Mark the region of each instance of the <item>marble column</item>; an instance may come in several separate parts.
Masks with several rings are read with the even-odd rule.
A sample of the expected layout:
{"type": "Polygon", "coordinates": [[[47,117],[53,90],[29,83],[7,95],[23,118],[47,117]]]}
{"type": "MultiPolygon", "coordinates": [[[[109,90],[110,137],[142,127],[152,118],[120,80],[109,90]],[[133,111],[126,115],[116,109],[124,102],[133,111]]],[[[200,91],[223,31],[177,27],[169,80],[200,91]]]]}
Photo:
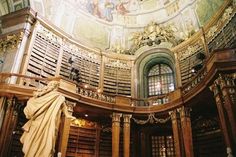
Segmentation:
{"type": "Polygon", "coordinates": [[[124,119],[123,123],[124,121],[123,128],[123,148],[124,146],[123,151],[124,149],[123,154],[124,152],[123,156],[126,157],[130,157],[130,118],[133,116],[129,114],[123,114],[123,121],[124,119]]]}
{"type": "Polygon", "coordinates": [[[120,132],[120,119],[122,115],[121,113],[113,113],[112,116],[112,157],[119,157],[119,148],[120,132]]]}
{"type": "Polygon", "coordinates": [[[170,111],[169,114],[171,117],[172,122],[172,126],[174,141],[175,151],[176,157],[180,157],[182,156],[181,145],[181,134],[180,130],[181,132],[180,125],[180,119],[177,111],[175,109],[174,111],[170,111]]]}
{"type": "Polygon", "coordinates": [[[194,155],[193,150],[192,133],[191,123],[190,114],[190,108],[186,107],[185,108],[184,106],[179,109],[178,110],[180,114],[181,124],[182,135],[184,146],[185,157],[193,157],[194,155]]]}

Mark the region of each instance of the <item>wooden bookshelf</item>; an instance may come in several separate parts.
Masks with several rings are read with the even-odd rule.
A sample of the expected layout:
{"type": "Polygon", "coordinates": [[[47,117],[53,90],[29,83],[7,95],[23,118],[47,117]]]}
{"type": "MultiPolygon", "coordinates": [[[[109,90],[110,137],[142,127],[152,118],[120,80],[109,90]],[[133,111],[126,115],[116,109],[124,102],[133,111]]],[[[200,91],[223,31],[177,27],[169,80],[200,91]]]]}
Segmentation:
{"type": "Polygon", "coordinates": [[[112,155],[112,132],[110,131],[101,131],[100,140],[99,155],[99,157],[111,157],[112,155]]]}
{"type": "Polygon", "coordinates": [[[105,64],[104,75],[104,93],[114,94],[125,95],[131,95],[131,70],[129,67],[125,68],[111,66],[107,64],[106,66],[105,64]]]}
{"type": "Polygon", "coordinates": [[[191,55],[185,58],[180,60],[180,66],[181,78],[182,84],[184,84],[188,82],[193,77],[194,77],[196,72],[193,72],[192,70],[194,67],[203,63],[203,60],[197,59],[197,54],[201,54],[199,53],[205,54],[205,53],[202,47],[199,47],[197,51],[196,51],[191,55]]]}
{"type": "Polygon", "coordinates": [[[219,32],[212,40],[208,41],[208,45],[209,51],[210,53],[215,50],[219,49],[228,48],[232,48],[236,46],[235,39],[236,41],[236,30],[234,29],[235,27],[236,20],[236,16],[234,16],[232,20],[220,31],[219,32]]]}
{"type": "Polygon", "coordinates": [[[94,127],[85,127],[71,126],[70,129],[68,142],[66,156],[69,157],[95,157],[98,151],[97,142],[98,137],[99,139],[100,131],[96,124],[94,127]]]}
{"type": "Polygon", "coordinates": [[[226,155],[226,151],[223,146],[224,144],[222,133],[221,134],[220,130],[214,130],[216,131],[207,132],[209,133],[195,134],[193,137],[193,143],[195,147],[194,148],[194,156],[208,157],[211,156],[217,157],[228,156],[226,155]]]}
{"type": "MultiPolygon", "coordinates": [[[[28,76],[36,77],[40,77],[44,78],[51,77],[55,76],[57,67],[58,58],[59,56],[60,44],[52,41],[47,38],[40,33],[37,33],[35,39],[30,55],[29,61],[26,74],[28,76]]],[[[28,85],[33,86],[42,86],[46,83],[40,82],[35,82],[33,81],[28,85]]]]}
{"type": "Polygon", "coordinates": [[[86,56],[86,52],[74,51],[71,50],[71,49],[64,47],[63,50],[63,54],[60,72],[60,74],[62,77],[76,81],[79,83],[83,83],[88,85],[92,87],[98,87],[99,85],[100,68],[101,60],[100,56],[96,55],[94,55],[96,59],[86,56]],[[73,69],[77,72],[74,73],[72,69],[73,69]],[[71,61],[71,62],[69,61],[70,59],[71,61]]]}

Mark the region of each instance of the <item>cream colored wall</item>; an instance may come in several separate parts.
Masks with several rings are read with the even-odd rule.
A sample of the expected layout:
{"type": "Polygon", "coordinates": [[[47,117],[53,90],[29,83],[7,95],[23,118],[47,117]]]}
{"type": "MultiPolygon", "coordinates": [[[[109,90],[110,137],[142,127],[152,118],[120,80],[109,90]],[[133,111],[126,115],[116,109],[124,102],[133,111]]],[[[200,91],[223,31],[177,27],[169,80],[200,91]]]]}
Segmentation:
{"type": "Polygon", "coordinates": [[[109,45],[109,35],[110,31],[109,27],[106,27],[102,25],[96,24],[91,20],[84,18],[80,17],[77,17],[74,24],[73,33],[74,37],[78,39],[83,43],[88,43],[92,45],[94,46],[92,47],[100,47],[104,49],[108,47],[109,45]]]}

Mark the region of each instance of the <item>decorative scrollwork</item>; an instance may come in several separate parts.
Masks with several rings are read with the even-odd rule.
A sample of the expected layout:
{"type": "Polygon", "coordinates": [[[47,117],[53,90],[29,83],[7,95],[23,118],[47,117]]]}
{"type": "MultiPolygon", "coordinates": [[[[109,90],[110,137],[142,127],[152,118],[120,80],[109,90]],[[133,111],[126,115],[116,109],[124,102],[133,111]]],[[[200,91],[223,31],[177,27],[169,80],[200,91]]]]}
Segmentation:
{"type": "Polygon", "coordinates": [[[148,116],[148,119],[144,120],[139,120],[135,118],[131,118],[133,119],[135,123],[143,125],[143,124],[152,123],[150,124],[159,123],[166,123],[169,119],[170,121],[170,116],[166,118],[162,119],[160,118],[156,118],[154,113],[150,113],[148,116]]]}

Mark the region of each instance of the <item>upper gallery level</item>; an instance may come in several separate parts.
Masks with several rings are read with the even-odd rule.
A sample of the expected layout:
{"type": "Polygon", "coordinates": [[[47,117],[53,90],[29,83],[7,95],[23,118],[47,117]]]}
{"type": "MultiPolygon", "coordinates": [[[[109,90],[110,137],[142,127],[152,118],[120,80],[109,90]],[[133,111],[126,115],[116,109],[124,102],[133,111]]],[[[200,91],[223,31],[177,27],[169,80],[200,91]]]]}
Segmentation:
{"type": "MultiPolygon", "coordinates": [[[[230,71],[235,70],[235,48],[236,34],[235,25],[236,21],[235,12],[236,9],[234,1],[224,1],[224,7],[217,12],[211,20],[204,25],[201,29],[185,40],[178,43],[168,33],[168,28],[160,27],[158,23],[152,22],[143,28],[149,30],[149,39],[142,37],[134,52],[122,55],[122,51],[110,52],[104,50],[100,48],[95,48],[82,43],[76,38],[62,30],[34,11],[30,8],[26,8],[1,17],[0,56],[0,69],[3,84],[2,92],[14,94],[28,97],[30,94],[26,91],[22,89],[11,88],[7,84],[25,87],[33,90],[33,87],[39,87],[44,86],[49,78],[58,77],[65,83],[70,85],[64,87],[64,93],[69,92],[68,97],[75,99],[84,98],[84,102],[90,102],[94,105],[99,104],[109,108],[115,108],[114,104],[119,106],[123,104],[130,109],[134,106],[152,106],[159,109],[164,107],[158,104],[165,104],[165,108],[175,107],[192,98],[198,93],[208,86],[207,85],[216,75],[220,70],[230,71]],[[170,42],[174,45],[170,47],[166,47],[170,42]],[[158,31],[158,28],[166,33],[158,31]]],[[[141,33],[145,36],[145,30],[141,33]]]]}

